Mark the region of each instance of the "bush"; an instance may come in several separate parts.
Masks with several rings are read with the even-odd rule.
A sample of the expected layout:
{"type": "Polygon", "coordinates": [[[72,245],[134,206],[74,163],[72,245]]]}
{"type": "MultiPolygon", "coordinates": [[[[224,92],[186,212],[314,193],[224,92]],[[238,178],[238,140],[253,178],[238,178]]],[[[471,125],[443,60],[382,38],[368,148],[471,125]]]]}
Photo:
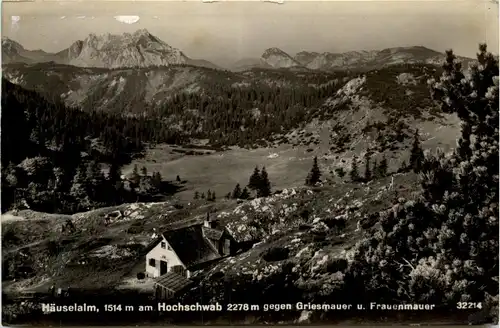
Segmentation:
{"type": "Polygon", "coordinates": [[[264,251],[261,256],[266,262],[270,262],[286,260],[288,258],[289,254],[289,249],[282,247],[273,247],[264,251]]]}
{"type": "Polygon", "coordinates": [[[336,258],[335,259],[331,259],[326,268],[328,272],[333,273],[340,272],[338,271],[342,272],[346,271],[346,270],[348,266],[348,262],[346,259],[336,258]]]}
{"type": "Polygon", "coordinates": [[[142,280],[145,279],[145,274],[144,272],[141,272],[137,273],[137,278],[138,280],[142,280]]]}
{"type": "Polygon", "coordinates": [[[132,234],[138,234],[143,232],[144,230],[143,223],[141,220],[140,222],[136,222],[131,225],[127,230],[127,233],[132,234]]]}

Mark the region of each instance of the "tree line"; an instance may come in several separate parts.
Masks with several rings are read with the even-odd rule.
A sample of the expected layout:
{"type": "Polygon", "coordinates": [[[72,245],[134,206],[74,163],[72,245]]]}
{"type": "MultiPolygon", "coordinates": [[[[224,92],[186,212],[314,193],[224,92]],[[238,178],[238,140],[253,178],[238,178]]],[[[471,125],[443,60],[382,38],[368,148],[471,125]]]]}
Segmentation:
{"type": "Polygon", "coordinates": [[[67,213],[136,199],[136,195],[123,191],[120,185],[121,166],[144,149],[144,141],[155,136],[150,132],[156,123],[143,118],[130,118],[99,112],[85,112],[73,108],[69,108],[58,102],[50,102],[35,92],[26,90],[3,79],[2,84],[2,138],[1,142],[2,184],[2,211],[21,206],[43,211],[59,213],[67,213]],[[101,168],[101,163],[110,163],[109,175],[105,176],[101,168]]]}

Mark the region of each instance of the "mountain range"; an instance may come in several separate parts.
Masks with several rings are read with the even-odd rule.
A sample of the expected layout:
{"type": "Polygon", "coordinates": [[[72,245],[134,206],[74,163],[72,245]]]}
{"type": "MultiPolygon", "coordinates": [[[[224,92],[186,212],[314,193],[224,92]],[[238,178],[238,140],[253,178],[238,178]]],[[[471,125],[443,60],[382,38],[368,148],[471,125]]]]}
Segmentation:
{"type": "MultiPolygon", "coordinates": [[[[364,70],[379,69],[390,65],[401,64],[410,64],[415,63],[440,65],[445,58],[445,54],[436,51],[422,46],[413,46],[411,47],[401,47],[389,48],[381,50],[361,51],[351,51],[343,53],[334,53],[326,52],[322,53],[306,51],[302,51],[293,56],[280,49],[275,47],[267,49],[259,59],[253,59],[249,58],[235,64],[234,70],[244,70],[250,67],[271,68],[302,68],[314,70],[364,70]]],[[[474,60],[464,57],[458,57],[465,67],[474,60]]]]}
{"type": "Polygon", "coordinates": [[[8,38],[2,38],[2,57],[3,65],[16,62],[31,63],[50,62],[81,67],[93,67],[112,68],[166,66],[174,64],[184,64],[219,69],[218,66],[208,61],[189,58],[180,50],[169,45],[151,34],[146,29],[141,29],[132,34],[126,33],[119,35],[107,34],[101,35],[91,34],[83,40],[76,41],[67,48],[56,53],[48,53],[42,50],[27,50],[20,44],[8,38]]]}
{"type": "MultiPolygon", "coordinates": [[[[181,50],[173,47],[150,33],[145,29],[141,29],[132,34],[126,33],[121,35],[105,34],[101,35],[91,34],[83,40],[76,41],[67,48],[56,53],[49,53],[42,50],[27,50],[19,43],[7,38],[2,38],[2,58],[3,64],[17,63],[21,62],[29,64],[47,62],[82,67],[98,67],[111,69],[137,67],[165,66],[182,64],[219,69],[223,69],[207,60],[190,58],[181,50]]],[[[252,68],[330,70],[363,70],[378,69],[392,64],[413,63],[440,64],[445,58],[444,54],[422,46],[388,48],[383,50],[359,51],[353,51],[341,53],[302,51],[293,56],[278,48],[274,47],[265,50],[260,58],[247,58],[238,61],[226,68],[236,71],[244,71],[252,68]]],[[[465,65],[473,59],[459,57],[465,65]]]]}

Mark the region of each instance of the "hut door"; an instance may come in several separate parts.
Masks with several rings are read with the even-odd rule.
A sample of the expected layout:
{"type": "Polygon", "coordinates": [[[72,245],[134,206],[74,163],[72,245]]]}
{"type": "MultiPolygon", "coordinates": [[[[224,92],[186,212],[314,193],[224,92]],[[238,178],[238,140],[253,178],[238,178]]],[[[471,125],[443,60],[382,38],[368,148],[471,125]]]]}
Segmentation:
{"type": "Polygon", "coordinates": [[[225,239],[224,242],[223,253],[224,255],[228,255],[230,252],[230,241],[229,239],[225,239]]]}
{"type": "Polygon", "coordinates": [[[161,276],[167,273],[168,271],[168,265],[166,261],[161,260],[160,263],[160,276],[161,276]]]}

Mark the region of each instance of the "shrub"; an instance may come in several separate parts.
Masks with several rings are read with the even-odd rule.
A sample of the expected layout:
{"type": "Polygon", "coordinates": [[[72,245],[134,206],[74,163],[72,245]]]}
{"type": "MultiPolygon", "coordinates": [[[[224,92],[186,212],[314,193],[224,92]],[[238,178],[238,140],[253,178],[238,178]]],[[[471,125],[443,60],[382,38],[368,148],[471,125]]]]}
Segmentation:
{"type": "Polygon", "coordinates": [[[137,278],[138,280],[142,280],[145,279],[145,274],[144,272],[141,272],[137,273],[137,278]]]}
{"type": "Polygon", "coordinates": [[[135,222],[127,229],[127,233],[132,234],[138,234],[143,232],[144,231],[143,222],[135,222]]]}
{"type": "Polygon", "coordinates": [[[348,262],[346,259],[336,258],[335,258],[330,260],[326,267],[326,270],[331,273],[340,272],[338,271],[342,272],[346,271],[346,270],[348,266],[348,262]]]}
{"type": "Polygon", "coordinates": [[[289,254],[289,249],[282,247],[271,247],[263,252],[261,256],[266,262],[270,262],[286,260],[288,258],[289,254]]]}

